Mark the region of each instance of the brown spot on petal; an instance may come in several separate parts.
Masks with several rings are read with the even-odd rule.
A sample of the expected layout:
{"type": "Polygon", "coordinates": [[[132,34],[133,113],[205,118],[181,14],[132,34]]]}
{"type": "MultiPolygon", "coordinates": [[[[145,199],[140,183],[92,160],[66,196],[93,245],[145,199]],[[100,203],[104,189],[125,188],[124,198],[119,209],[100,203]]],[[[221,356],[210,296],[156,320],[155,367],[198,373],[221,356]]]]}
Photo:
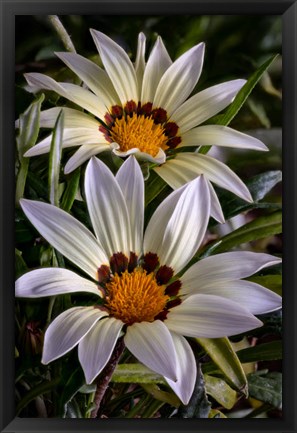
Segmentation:
{"type": "Polygon", "coordinates": [[[176,123],[172,122],[169,122],[164,125],[165,133],[169,138],[175,137],[177,133],[179,128],[178,127],[176,123]]]}
{"type": "Polygon", "coordinates": [[[109,266],[105,265],[101,265],[98,269],[97,273],[98,275],[98,282],[100,283],[104,283],[109,279],[110,275],[110,270],[109,266]]]}
{"type": "Polygon", "coordinates": [[[170,139],[166,142],[167,146],[171,149],[175,148],[180,144],[182,140],[181,141],[181,137],[174,137],[170,139]]]}
{"type": "Polygon", "coordinates": [[[175,281],[166,287],[165,294],[171,297],[173,296],[177,296],[181,287],[181,281],[179,280],[177,280],[175,281]]]}
{"type": "Polygon", "coordinates": [[[158,284],[162,285],[168,283],[171,278],[172,278],[173,274],[174,273],[172,268],[168,266],[164,265],[161,265],[156,274],[156,279],[158,283],[158,284]]]}
{"type": "Polygon", "coordinates": [[[136,113],[137,109],[137,105],[135,101],[131,100],[132,101],[128,101],[125,106],[124,109],[127,115],[133,115],[131,114],[136,113]]]}
{"type": "Polygon", "coordinates": [[[130,273],[137,267],[138,263],[138,257],[134,252],[130,252],[130,256],[128,266],[128,272],[130,272],[130,273]]]}
{"type": "Polygon", "coordinates": [[[112,105],[111,111],[112,115],[116,118],[121,118],[123,115],[123,108],[121,106],[117,105],[113,106],[112,105]]]}
{"type": "Polygon", "coordinates": [[[157,108],[152,111],[152,118],[153,118],[155,123],[165,123],[167,119],[167,114],[166,110],[165,110],[161,108],[157,108]]]}
{"type": "Polygon", "coordinates": [[[115,274],[121,275],[128,267],[128,259],[123,253],[119,252],[118,253],[114,253],[110,260],[110,264],[112,272],[115,274]]]}
{"type": "Polygon", "coordinates": [[[143,268],[144,269],[149,273],[153,272],[159,264],[159,260],[157,254],[149,252],[150,253],[146,253],[144,257],[144,262],[142,266],[143,268]]]}

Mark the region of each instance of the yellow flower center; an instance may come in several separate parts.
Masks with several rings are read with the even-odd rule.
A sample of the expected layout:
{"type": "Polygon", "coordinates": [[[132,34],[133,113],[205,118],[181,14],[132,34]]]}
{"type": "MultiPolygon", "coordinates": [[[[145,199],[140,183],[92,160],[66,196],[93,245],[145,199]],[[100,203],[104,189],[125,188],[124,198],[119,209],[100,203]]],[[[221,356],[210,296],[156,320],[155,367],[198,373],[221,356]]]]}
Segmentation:
{"type": "Polygon", "coordinates": [[[120,147],[120,151],[125,152],[133,148],[137,148],[142,152],[149,154],[154,157],[158,154],[160,148],[164,150],[164,151],[170,147],[166,145],[168,138],[165,134],[164,128],[160,124],[156,124],[151,117],[147,117],[133,113],[133,115],[116,119],[110,131],[110,136],[113,141],[119,144],[120,147]]]}
{"type": "Polygon", "coordinates": [[[136,322],[140,322],[145,321],[152,322],[157,315],[164,309],[169,298],[165,293],[166,286],[162,285],[158,285],[153,272],[147,275],[147,272],[141,268],[135,268],[132,273],[125,271],[121,275],[115,274],[111,281],[106,284],[107,295],[106,299],[107,301],[106,306],[112,316],[123,321],[125,323],[130,325],[136,322]]]}

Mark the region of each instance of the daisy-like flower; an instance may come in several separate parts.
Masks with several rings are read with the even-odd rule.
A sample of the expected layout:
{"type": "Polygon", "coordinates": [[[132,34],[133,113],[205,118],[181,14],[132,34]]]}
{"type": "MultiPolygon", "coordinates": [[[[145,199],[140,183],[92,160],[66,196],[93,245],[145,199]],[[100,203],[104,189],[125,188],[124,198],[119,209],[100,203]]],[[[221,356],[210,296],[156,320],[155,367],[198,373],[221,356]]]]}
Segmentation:
{"type": "Polygon", "coordinates": [[[227,253],[204,259],[191,267],[181,277],[177,276],[193,256],[204,238],[208,223],[210,207],[209,190],[203,175],[175,191],[164,200],[155,211],[143,234],[144,218],[144,182],[141,169],[132,155],[123,163],[116,176],[98,159],[93,157],[86,168],[85,189],[87,205],[95,236],[84,225],[69,214],[50,204],[22,199],[21,205],[27,217],[47,241],[91,278],[86,278],[66,269],[58,268],[43,268],[26,273],[16,281],[16,296],[32,298],[70,293],[87,292],[98,296],[98,302],[92,306],[76,306],[64,312],[54,319],[45,332],[42,361],[45,365],[62,356],[78,345],[78,355],[87,383],[91,383],[107,364],[119,338],[123,336],[126,347],[141,363],[163,376],[184,404],[188,403],[193,391],[196,375],[196,364],[191,348],[185,337],[199,337],[214,338],[238,334],[260,326],[262,322],[253,315],[280,308],[280,296],[263,287],[240,279],[251,275],[264,267],[280,263],[279,259],[266,254],[247,252],[227,253]]]}
{"type": "MultiPolygon", "coordinates": [[[[190,96],[200,77],[204,56],[204,43],[200,43],[186,52],[173,62],[159,36],[145,64],[145,37],[143,33],[139,34],[136,60],[134,65],[125,51],[111,39],[99,31],[90,30],[104,66],[105,71],[91,61],[75,53],[55,53],[83,81],[84,87],[68,83],[57,82],[48,76],[38,73],[24,74],[33,92],[42,89],[52,90],[86,110],[90,115],[74,109],[64,108],[65,120],[63,147],[80,146],[65,166],[65,173],[69,173],[91,157],[110,148],[118,156],[125,157],[131,154],[154,163],[156,173],[174,189],[179,187],[201,174],[208,180],[232,192],[247,201],[252,201],[251,195],[244,183],[226,165],[212,157],[194,152],[175,152],[181,148],[187,146],[211,145],[233,147],[244,149],[267,150],[266,146],[259,140],[225,126],[213,125],[198,126],[228,106],[245,83],[243,79],[232,80],[211,87],[190,96]]],[[[42,128],[53,128],[60,108],[52,108],[41,113],[40,124],[42,128]]],[[[25,156],[39,155],[49,151],[51,139],[50,135],[28,151],[25,156]]],[[[222,223],[224,218],[212,185],[208,183],[213,202],[211,215],[222,223]]]]}

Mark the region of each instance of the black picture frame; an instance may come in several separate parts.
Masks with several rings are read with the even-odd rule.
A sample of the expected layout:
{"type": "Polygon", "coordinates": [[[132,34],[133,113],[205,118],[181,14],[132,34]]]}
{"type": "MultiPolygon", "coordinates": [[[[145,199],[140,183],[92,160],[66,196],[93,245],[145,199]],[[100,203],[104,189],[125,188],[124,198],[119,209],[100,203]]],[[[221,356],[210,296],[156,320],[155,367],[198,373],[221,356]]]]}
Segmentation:
{"type": "Polygon", "coordinates": [[[0,258],[1,298],[0,302],[1,336],[0,429],[4,433],[21,432],[85,432],[92,431],[120,433],[125,431],[146,433],[153,432],[169,433],[173,431],[200,432],[272,432],[292,433],[297,431],[296,414],[297,401],[296,396],[297,385],[296,380],[296,294],[296,215],[297,155],[296,124],[297,115],[296,104],[297,71],[296,64],[297,40],[296,36],[297,24],[297,2],[286,0],[252,0],[246,1],[200,0],[188,0],[181,2],[173,0],[134,1],[92,0],[84,1],[74,0],[28,1],[0,0],[1,8],[1,55],[0,59],[1,71],[1,112],[0,181],[0,207],[1,211],[0,228],[0,258]],[[281,15],[283,23],[283,162],[284,184],[283,188],[284,206],[284,330],[284,344],[283,419],[247,419],[243,420],[199,419],[160,419],[146,420],[111,419],[101,420],[16,418],[14,412],[14,227],[14,70],[14,20],[16,15],[46,15],[50,14],[67,15],[98,14],[98,5],[102,14],[121,14],[125,15],[142,14],[256,14],[281,15]]]}

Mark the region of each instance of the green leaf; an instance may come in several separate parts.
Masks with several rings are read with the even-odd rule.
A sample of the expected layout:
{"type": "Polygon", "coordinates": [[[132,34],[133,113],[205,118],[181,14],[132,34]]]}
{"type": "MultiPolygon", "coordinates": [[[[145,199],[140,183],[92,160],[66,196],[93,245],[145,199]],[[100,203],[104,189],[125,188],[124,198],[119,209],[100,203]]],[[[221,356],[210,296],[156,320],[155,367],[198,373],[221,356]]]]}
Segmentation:
{"type": "Polygon", "coordinates": [[[243,363],[263,361],[279,360],[282,359],[282,343],[281,339],[276,341],[270,342],[239,350],[237,353],[239,360],[243,363]]]}
{"type": "Polygon", "coordinates": [[[36,101],[32,103],[24,113],[20,115],[19,122],[19,134],[17,138],[17,147],[18,157],[20,165],[16,180],[16,194],[15,196],[16,204],[19,205],[19,200],[23,197],[24,193],[30,158],[27,158],[23,156],[25,152],[31,148],[36,142],[38,136],[39,130],[39,121],[41,105],[44,99],[43,93],[36,101]]]}
{"type": "Polygon", "coordinates": [[[235,404],[237,400],[237,395],[236,391],[229,386],[223,379],[208,375],[204,375],[206,393],[215,399],[221,405],[227,409],[231,409],[235,404]]]}
{"type": "Polygon", "coordinates": [[[121,383],[130,383],[151,384],[166,384],[166,382],[162,376],[154,372],[144,365],[139,363],[133,364],[118,364],[112,376],[111,381],[121,383]]]}
{"type": "Polygon", "coordinates": [[[152,170],[150,170],[150,175],[148,179],[145,183],[145,206],[147,206],[167,185],[167,183],[161,178],[152,170]]]}
{"type": "Polygon", "coordinates": [[[67,182],[67,186],[61,200],[61,209],[66,210],[64,211],[69,212],[73,204],[78,188],[80,180],[81,171],[79,167],[72,173],[70,178],[67,182]]]}
{"type": "Polygon", "coordinates": [[[257,203],[261,200],[270,192],[272,188],[282,180],[282,172],[278,170],[273,171],[269,171],[255,176],[246,183],[247,186],[252,196],[254,201],[253,203],[249,203],[235,196],[227,191],[220,191],[218,195],[223,211],[226,220],[240,213],[257,208],[271,208],[279,206],[273,203],[257,203]]]}
{"type": "Polygon", "coordinates": [[[30,390],[22,399],[17,405],[16,410],[16,415],[18,415],[21,411],[24,408],[33,400],[39,396],[49,392],[54,389],[58,385],[60,381],[60,377],[58,377],[50,381],[46,381],[42,382],[38,385],[30,390]]]}
{"type": "Polygon", "coordinates": [[[271,214],[264,216],[259,217],[256,219],[242,226],[236,230],[228,234],[222,238],[220,243],[215,250],[216,253],[220,253],[222,252],[229,251],[233,248],[244,243],[264,238],[281,233],[282,233],[282,211],[278,211],[271,214]]]}
{"type": "Polygon", "coordinates": [[[163,391],[159,388],[157,384],[148,384],[142,383],[141,385],[143,389],[155,399],[164,402],[162,403],[167,403],[175,407],[179,407],[181,403],[179,399],[176,395],[171,392],[163,391]]]}
{"type": "Polygon", "coordinates": [[[22,256],[22,252],[15,248],[15,272],[16,278],[17,278],[26,272],[28,269],[27,265],[22,256]]]}
{"type": "Polygon", "coordinates": [[[232,104],[228,108],[225,113],[220,116],[217,120],[216,124],[224,125],[228,125],[233,119],[237,114],[247,99],[250,94],[265,72],[276,58],[279,55],[274,55],[263,63],[250,77],[245,84],[238,93],[235,98],[232,104]]]}
{"type": "Polygon", "coordinates": [[[247,382],[246,377],[241,364],[228,338],[226,337],[222,338],[211,339],[205,338],[198,338],[196,339],[198,342],[208,354],[216,365],[223,373],[232,386],[233,386],[238,390],[246,395],[247,395],[247,382]]]}
{"type": "Polygon", "coordinates": [[[62,109],[57,118],[53,132],[50,151],[49,158],[49,176],[48,180],[49,192],[49,199],[50,203],[56,206],[59,206],[59,185],[60,163],[61,159],[63,138],[64,122],[64,114],[62,109]]]}
{"type": "Polygon", "coordinates": [[[70,377],[65,375],[64,377],[69,379],[65,383],[61,384],[63,386],[61,395],[59,398],[59,403],[58,412],[61,417],[65,417],[67,409],[67,405],[85,383],[84,375],[80,366],[70,376],[70,377]]]}
{"type": "Polygon", "coordinates": [[[280,295],[282,295],[282,275],[273,274],[273,275],[262,275],[250,277],[249,276],[248,281],[251,281],[263,286],[271,290],[280,295]]]}
{"type": "Polygon", "coordinates": [[[205,384],[203,376],[200,365],[198,365],[196,382],[192,396],[187,406],[181,406],[177,415],[182,418],[208,418],[211,406],[210,402],[208,401],[205,388],[205,384]]]}
{"type": "Polygon", "coordinates": [[[211,409],[209,414],[209,418],[227,418],[222,412],[216,409],[211,409]]]}
{"type": "Polygon", "coordinates": [[[248,375],[249,394],[252,397],[263,402],[268,403],[279,409],[282,407],[282,374],[278,372],[270,372],[272,373],[262,374],[264,375],[252,373],[248,375]]]}

